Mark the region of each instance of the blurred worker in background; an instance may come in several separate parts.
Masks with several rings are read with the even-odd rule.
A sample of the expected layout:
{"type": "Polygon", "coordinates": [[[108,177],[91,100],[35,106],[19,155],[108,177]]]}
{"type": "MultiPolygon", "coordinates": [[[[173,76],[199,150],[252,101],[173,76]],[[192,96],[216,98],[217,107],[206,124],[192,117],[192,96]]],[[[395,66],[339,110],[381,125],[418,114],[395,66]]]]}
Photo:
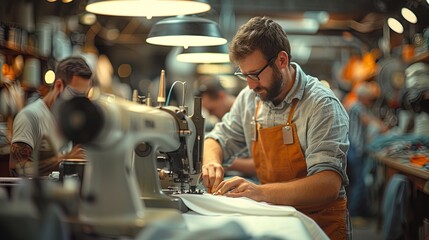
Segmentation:
{"type": "Polygon", "coordinates": [[[345,187],[348,183],[346,172],[346,155],[349,144],[348,138],[349,120],[347,113],[339,100],[332,91],[323,85],[317,78],[306,75],[298,64],[291,62],[291,50],[288,38],[282,27],[268,17],[254,17],[240,27],[230,44],[230,59],[239,66],[235,75],[247,82],[248,86],[240,92],[231,109],[206,137],[204,147],[202,173],[203,181],[209,192],[230,197],[247,197],[257,201],[273,204],[293,206],[314,220],[331,239],[345,239],[350,236],[350,225],[348,224],[347,203],[345,187]],[[230,156],[247,149],[254,161],[260,185],[248,181],[240,177],[235,177],[224,181],[223,161],[228,161],[230,156]]]}
{"type": "Polygon", "coordinates": [[[47,176],[53,171],[58,170],[60,162],[64,159],[84,159],[85,155],[84,151],[79,145],[73,146],[62,136],[58,128],[59,112],[64,102],[74,97],[81,97],[86,96],[91,86],[92,72],[86,61],[79,57],[70,57],[59,62],[55,72],[56,78],[51,89],[43,98],[39,99],[23,108],[17,115],[14,121],[10,153],[9,168],[12,176],[23,176],[27,177],[42,176],[47,176]]]}
{"type": "Polygon", "coordinates": [[[368,190],[365,183],[365,176],[368,174],[365,169],[368,162],[368,153],[365,148],[375,136],[388,130],[387,126],[373,112],[372,108],[375,101],[380,95],[380,89],[376,81],[362,81],[355,86],[353,90],[357,98],[350,106],[348,110],[350,121],[350,128],[349,133],[350,145],[347,157],[348,161],[347,174],[350,181],[348,188],[349,203],[348,207],[353,221],[357,226],[365,224],[364,217],[371,217],[371,206],[369,201],[368,190]]]}
{"type": "Polygon", "coordinates": [[[202,97],[202,105],[205,110],[207,110],[210,115],[216,117],[219,122],[225,114],[229,111],[235,100],[235,96],[228,92],[222,85],[219,78],[215,76],[203,76],[197,79],[197,87],[198,91],[197,91],[196,95],[202,97]]]}
{"type": "MultiPolygon", "coordinates": [[[[216,123],[220,121],[227,112],[229,112],[234,102],[236,97],[225,89],[222,85],[219,78],[215,76],[204,76],[197,79],[197,93],[194,95],[202,97],[202,106],[210,115],[206,117],[206,132],[210,132],[216,123]],[[211,120],[214,116],[215,120],[211,120]]],[[[248,155],[246,150],[241,153],[234,156],[232,162],[224,165],[225,169],[225,176],[239,176],[252,178],[252,177],[256,176],[256,172],[253,161],[248,155]]]]}
{"type": "Polygon", "coordinates": [[[405,88],[403,92],[402,100],[401,104],[403,109],[407,110],[409,114],[411,124],[410,128],[410,132],[416,135],[420,135],[429,136],[429,64],[425,63],[414,63],[408,67],[405,71],[406,77],[405,88]]]}

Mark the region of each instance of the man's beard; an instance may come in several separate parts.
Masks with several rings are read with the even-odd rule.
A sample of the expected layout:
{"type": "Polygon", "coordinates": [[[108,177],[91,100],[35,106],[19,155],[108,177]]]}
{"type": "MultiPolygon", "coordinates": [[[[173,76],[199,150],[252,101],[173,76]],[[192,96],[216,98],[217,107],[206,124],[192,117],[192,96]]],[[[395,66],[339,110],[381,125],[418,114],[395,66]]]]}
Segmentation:
{"type": "Polygon", "coordinates": [[[53,104],[51,108],[51,111],[54,116],[54,117],[58,123],[61,119],[60,117],[61,111],[63,106],[62,105],[69,100],[76,97],[85,97],[86,95],[86,93],[82,93],[75,90],[69,86],[66,86],[63,92],[60,93],[60,94],[53,104]]]}
{"type": "Polygon", "coordinates": [[[267,87],[259,87],[254,89],[254,90],[258,95],[262,101],[271,101],[275,100],[275,98],[279,96],[284,86],[285,81],[284,80],[280,70],[279,70],[277,66],[274,65],[272,68],[273,70],[270,81],[271,81],[269,86],[267,87]],[[263,93],[262,95],[257,92],[261,92],[259,91],[263,90],[264,95],[263,93]]]}

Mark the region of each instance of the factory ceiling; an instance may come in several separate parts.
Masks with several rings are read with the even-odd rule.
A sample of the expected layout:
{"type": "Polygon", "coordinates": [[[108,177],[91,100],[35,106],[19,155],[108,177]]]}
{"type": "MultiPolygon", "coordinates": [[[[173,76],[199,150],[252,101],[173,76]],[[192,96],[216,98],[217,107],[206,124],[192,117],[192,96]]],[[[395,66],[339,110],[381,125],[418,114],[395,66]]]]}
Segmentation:
{"type": "MultiPolygon", "coordinates": [[[[209,12],[197,15],[218,22],[223,33],[229,41],[239,26],[253,16],[262,15],[271,17],[283,25],[289,35],[295,60],[307,67],[310,74],[319,75],[329,78],[331,73],[333,63],[344,60],[352,54],[380,47],[380,39],[387,33],[383,30],[388,17],[397,16],[402,6],[408,6],[416,10],[419,22],[411,28],[410,32],[422,32],[424,28],[429,27],[429,6],[425,0],[357,0],[353,1],[335,0],[326,1],[318,0],[208,0],[212,8],[209,12]],[[317,28],[307,30],[298,23],[305,18],[312,18],[317,20],[317,28]]],[[[147,44],[145,40],[152,25],[161,19],[156,17],[150,19],[134,17],[97,16],[97,21],[91,25],[78,24],[80,18],[85,12],[86,0],[64,3],[59,0],[52,2],[45,0],[4,0],[0,12],[0,20],[5,21],[25,22],[32,27],[28,19],[24,19],[25,13],[21,5],[30,3],[34,11],[34,22],[40,21],[48,16],[58,17],[68,21],[66,32],[74,42],[91,47],[100,54],[105,54],[110,58],[115,69],[119,64],[126,62],[141,70],[143,78],[154,79],[165,66],[169,54],[173,51],[171,47],[156,46],[147,44]]]]}

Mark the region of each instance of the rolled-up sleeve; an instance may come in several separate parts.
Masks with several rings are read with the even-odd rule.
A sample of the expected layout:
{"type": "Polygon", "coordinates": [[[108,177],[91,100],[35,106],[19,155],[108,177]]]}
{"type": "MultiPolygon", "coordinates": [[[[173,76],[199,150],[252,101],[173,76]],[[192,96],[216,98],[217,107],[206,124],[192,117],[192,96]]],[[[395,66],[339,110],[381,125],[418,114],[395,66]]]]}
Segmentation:
{"type": "Polygon", "coordinates": [[[346,158],[349,145],[348,135],[349,123],[348,116],[341,104],[335,99],[329,97],[325,97],[316,103],[315,107],[313,109],[312,117],[308,119],[307,138],[308,147],[305,151],[308,173],[310,175],[326,170],[331,170],[337,172],[341,177],[344,185],[348,185],[348,179],[346,173],[346,158]]]}
{"type": "Polygon", "coordinates": [[[251,155],[250,150],[250,139],[248,135],[250,134],[250,114],[254,112],[254,104],[253,104],[255,96],[252,95],[251,90],[245,88],[237,97],[233,105],[228,113],[224,115],[221,122],[217,123],[212,131],[206,134],[206,138],[212,138],[218,141],[222,145],[224,157],[224,162],[230,162],[237,156],[241,154],[245,151],[249,152],[245,155],[251,155]]]}

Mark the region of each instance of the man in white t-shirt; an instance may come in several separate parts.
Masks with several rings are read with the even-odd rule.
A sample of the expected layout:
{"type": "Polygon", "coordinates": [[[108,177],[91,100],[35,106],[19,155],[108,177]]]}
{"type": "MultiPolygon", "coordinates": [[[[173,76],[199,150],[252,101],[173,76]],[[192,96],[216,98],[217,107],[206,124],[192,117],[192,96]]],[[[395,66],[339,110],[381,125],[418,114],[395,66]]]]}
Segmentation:
{"type": "Polygon", "coordinates": [[[86,96],[91,86],[92,71],[84,59],[77,57],[69,57],[59,62],[55,71],[56,77],[52,87],[46,96],[28,105],[18,113],[14,120],[10,154],[9,167],[12,176],[22,176],[26,177],[41,176],[45,176],[54,171],[59,169],[59,164],[62,159],[85,159],[85,151],[78,145],[72,146],[72,144],[63,137],[59,130],[57,122],[59,118],[59,111],[63,102],[75,97],[81,97],[86,96]]]}

